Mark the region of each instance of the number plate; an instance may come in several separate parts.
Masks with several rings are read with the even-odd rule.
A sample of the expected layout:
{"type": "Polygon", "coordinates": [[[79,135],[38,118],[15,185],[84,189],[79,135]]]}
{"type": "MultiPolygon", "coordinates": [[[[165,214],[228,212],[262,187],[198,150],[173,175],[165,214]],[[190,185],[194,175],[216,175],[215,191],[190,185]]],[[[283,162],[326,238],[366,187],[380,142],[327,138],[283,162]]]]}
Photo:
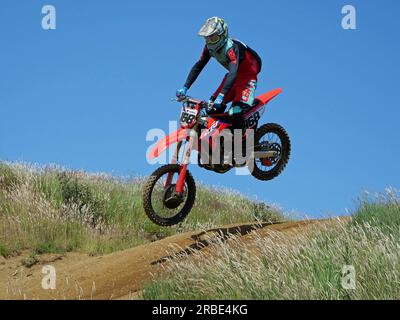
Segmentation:
{"type": "Polygon", "coordinates": [[[196,118],[198,113],[199,112],[195,109],[184,107],[182,110],[180,120],[181,126],[185,127],[189,127],[194,125],[196,122],[196,118]]]}
{"type": "Polygon", "coordinates": [[[260,107],[262,108],[258,108],[255,112],[253,112],[249,115],[245,116],[244,122],[246,130],[254,127],[258,122],[264,112],[265,108],[264,107],[260,107]]]}

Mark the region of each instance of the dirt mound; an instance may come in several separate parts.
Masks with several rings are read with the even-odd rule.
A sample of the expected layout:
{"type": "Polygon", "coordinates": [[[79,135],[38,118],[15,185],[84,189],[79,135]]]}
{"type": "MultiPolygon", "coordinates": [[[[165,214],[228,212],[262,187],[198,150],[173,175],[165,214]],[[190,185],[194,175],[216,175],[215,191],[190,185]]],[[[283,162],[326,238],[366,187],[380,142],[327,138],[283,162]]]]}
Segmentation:
{"type": "MultiPolygon", "coordinates": [[[[0,261],[0,299],[124,299],[135,298],[147,281],[151,280],[153,276],[164,272],[166,263],[181,253],[186,259],[190,259],[190,254],[198,249],[213,255],[209,245],[215,237],[219,237],[222,241],[226,241],[233,235],[241,237],[243,241],[251,241],[251,233],[255,231],[263,236],[268,236],[268,232],[274,231],[285,232],[299,232],[319,221],[315,220],[309,220],[300,222],[288,222],[276,224],[251,224],[233,225],[201,232],[192,232],[180,234],[151,243],[108,255],[93,257],[81,254],[68,254],[63,257],[55,255],[42,256],[36,261],[29,268],[21,264],[21,257],[7,259],[0,261]],[[54,266],[56,273],[56,290],[42,289],[42,280],[45,275],[41,272],[44,265],[54,266]]],[[[329,223],[329,219],[321,223],[329,223]]]]}

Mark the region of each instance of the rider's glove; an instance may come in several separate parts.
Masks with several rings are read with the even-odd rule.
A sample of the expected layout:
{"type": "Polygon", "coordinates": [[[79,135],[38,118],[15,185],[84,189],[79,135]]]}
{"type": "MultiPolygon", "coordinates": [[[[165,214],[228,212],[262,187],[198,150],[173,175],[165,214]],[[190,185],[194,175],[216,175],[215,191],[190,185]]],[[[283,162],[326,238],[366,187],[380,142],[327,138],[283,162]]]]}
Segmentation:
{"type": "Polygon", "coordinates": [[[208,105],[206,109],[205,110],[206,114],[211,115],[212,113],[216,113],[214,109],[213,108],[213,104],[215,100],[215,97],[212,96],[208,101],[208,105]]]}
{"type": "Polygon", "coordinates": [[[182,88],[176,91],[176,95],[178,98],[181,97],[185,97],[188,89],[186,86],[183,86],[182,88]]]}
{"type": "Polygon", "coordinates": [[[214,101],[214,106],[216,109],[220,109],[224,99],[224,94],[221,93],[220,92],[214,101]]]}
{"type": "Polygon", "coordinates": [[[224,96],[221,92],[214,100],[213,97],[211,97],[209,102],[210,104],[209,108],[207,110],[207,114],[212,115],[212,114],[221,113],[222,105],[224,97],[224,96]]]}

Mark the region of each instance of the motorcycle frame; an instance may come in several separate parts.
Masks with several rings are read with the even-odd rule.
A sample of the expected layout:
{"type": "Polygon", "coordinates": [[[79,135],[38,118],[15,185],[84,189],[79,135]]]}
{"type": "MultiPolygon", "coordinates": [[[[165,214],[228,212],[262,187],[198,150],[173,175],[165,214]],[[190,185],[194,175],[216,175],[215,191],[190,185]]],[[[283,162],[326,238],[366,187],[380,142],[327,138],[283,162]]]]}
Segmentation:
{"type": "MultiPolygon", "coordinates": [[[[154,159],[158,157],[172,145],[177,143],[177,147],[171,160],[171,164],[177,164],[179,159],[179,154],[183,141],[187,141],[187,147],[184,154],[184,158],[175,188],[175,192],[182,195],[186,177],[187,167],[189,163],[190,157],[194,144],[194,139],[193,132],[197,132],[198,124],[198,118],[193,128],[182,127],[162,139],[153,147],[149,154],[149,159],[154,159]]],[[[267,104],[274,98],[282,92],[282,88],[278,88],[267,93],[261,95],[256,98],[259,102],[256,108],[252,108],[249,112],[244,115],[245,118],[259,110],[267,104]]],[[[169,172],[164,186],[167,187],[172,183],[173,172],[169,172]]],[[[200,108],[201,101],[197,101],[195,106],[197,113],[197,119],[200,115],[200,108]]],[[[218,135],[220,131],[215,129],[216,132],[213,132],[212,136],[218,135]]],[[[216,117],[213,123],[218,120],[216,117]]],[[[200,136],[198,140],[201,140],[200,136]]]]}

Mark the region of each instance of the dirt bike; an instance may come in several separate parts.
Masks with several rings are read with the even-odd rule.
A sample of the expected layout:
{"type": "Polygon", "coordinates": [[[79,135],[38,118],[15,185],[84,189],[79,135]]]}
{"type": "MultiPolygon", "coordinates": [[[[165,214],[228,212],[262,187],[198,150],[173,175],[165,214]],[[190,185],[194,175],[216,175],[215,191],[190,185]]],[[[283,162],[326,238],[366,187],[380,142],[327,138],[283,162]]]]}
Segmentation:
{"type": "MultiPolygon", "coordinates": [[[[223,147],[217,148],[215,141],[222,133],[232,129],[228,113],[207,116],[201,111],[211,107],[212,103],[199,100],[186,96],[175,99],[183,103],[180,120],[180,128],[159,141],[150,151],[149,158],[156,159],[171,146],[177,144],[170,164],[165,165],[154,171],[145,183],[142,195],[143,205],[146,215],[155,223],[162,226],[171,226],[182,222],[190,212],[194,204],[196,195],[196,186],[192,175],[187,169],[191,154],[194,150],[198,151],[197,164],[202,168],[223,174],[235,167],[242,167],[247,166],[252,168],[251,173],[255,178],[265,181],[273,179],[282,172],[289,160],[291,148],[290,139],[285,129],[280,125],[273,123],[264,124],[259,127],[258,123],[265,110],[265,105],[282,92],[282,89],[276,89],[270,92],[258,96],[251,107],[244,111],[243,118],[246,130],[253,130],[253,153],[240,163],[233,160],[227,163],[222,161],[217,162],[203,161],[207,152],[218,152],[222,158],[226,155],[223,147]],[[204,144],[208,147],[203,149],[204,144]]],[[[246,131],[242,138],[246,142],[246,134],[252,131],[246,131]]]]}

